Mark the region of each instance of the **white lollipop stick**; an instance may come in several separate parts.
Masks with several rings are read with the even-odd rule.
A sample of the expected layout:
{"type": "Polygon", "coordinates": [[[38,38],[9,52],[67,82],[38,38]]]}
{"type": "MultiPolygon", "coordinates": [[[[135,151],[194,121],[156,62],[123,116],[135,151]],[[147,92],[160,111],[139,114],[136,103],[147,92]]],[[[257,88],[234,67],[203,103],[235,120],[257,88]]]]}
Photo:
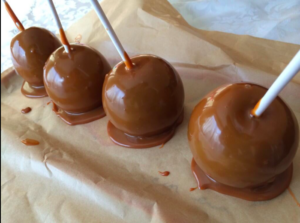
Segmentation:
{"type": "Polygon", "coordinates": [[[97,0],[90,0],[92,5],[93,5],[94,9],[102,23],[118,52],[125,64],[128,69],[131,69],[133,66],[131,61],[123,47],[120,42],[112,27],[105,14],[102,8],[97,0]]]}
{"type": "Polygon", "coordinates": [[[277,96],[280,92],[296,74],[299,72],[300,68],[300,51],[298,51],[298,52],[286,67],[280,75],[275,81],[262,98],[256,105],[254,109],[251,112],[253,116],[259,117],[267,108],[277,96]]]}
{"type": "Polygon", "coordinates": [[[64,47],[66,52],[69,54],[70,52],[70,45],[67,39],[64,31],[60,20],[55,7],[52,0],[48,0],[49,4],[51,10],[56,23],[59,30],[60,34],[61,41],[64,47]]]}

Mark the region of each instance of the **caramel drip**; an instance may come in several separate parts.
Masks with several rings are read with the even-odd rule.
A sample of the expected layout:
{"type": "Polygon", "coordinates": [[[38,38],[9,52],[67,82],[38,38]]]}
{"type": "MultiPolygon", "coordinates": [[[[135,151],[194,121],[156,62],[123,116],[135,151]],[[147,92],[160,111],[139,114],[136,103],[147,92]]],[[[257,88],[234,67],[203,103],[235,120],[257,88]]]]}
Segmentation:
{"type": "Polygon", "coordinates": [[[53,102],[52,101],[53,105],[53,109],[52,109],[56,114],[58,111],[58,106],[53,102]]]}
{"type": "MultiPolygon", "coordinates": [[[[206,175],[203,171],[196,163],[194,159],[193,159],[191,164],[191,168],[195,178],[198,184],[198,186],[201,190],[210,189],[226,195],[237,197],[245,200],[252,201],[263,201],[272,199],[278,196],[285,191],[288,187],[292,178],[293,168],[291,164],[286,171],[276,176],[274,180],[270,183],[266,182],[265,184],[255,187],[237,188],[222,184],[211,178],[206,175]]],[[[290,190],[289,191],[293,197],[290,190]]]]}
{"type": "Polygon", "coordinates": [[[168,171],[163,171],[165,172],[158,171],[160,175],[165,176],[169,176],[170,174],[170,172],[168,171]]]}
{"type": "Polygon", "coordinates": [[[164,143],[158,148],[161,149],[164,147],[165,143],[164,143]]]}
{"type": "Polygon", "coordinates": [[[255,106],[254,109],[251,110],[251,114],[256,117],[257,117],[255,113],[257,110],[260,104],[261,100],[259,100],[255,106]]]}
{"type": "Polygon", "coordinates": [[[27,146],[33,146],[41,144],[39,142],[39,141],[32,139],[28,139],[27,137],[27,139],[20,141],[27,146]]]}
{"type": "Polygon", "coordinates": [[[23,109],[20,111],[24,114],[25,114],[29,113],[32,109],[29,107],[27,107],[23,109]]]}
{"type": "Polygon", "coordinates": [[[174,125],[172,126],[164,132],[159,134],[148,137],[144,136],[133,136],[125,133],[118,129],[109,121],[107,127],[108,134],[113,142],[118,145],[121,146],[129,148],[148,148],[160,145],[165,145],[173,136],[177,127],[178,126],[182,123],[184,116],[183,111],[182,113],[174,125]]]}
{"type": "Polygon", "coordinates": [[[124,55],[126,62],[125,60],[125,64],[128,69],[132,69],[133,67],[132,61],[131,60],[127,53],[124,51],[124,55]]]}
{"type": "Polygon", "coordinates": [[[60,38],[63,45],[67,46],[69,53],[70,51],[70,45],[66,37],[64,30],[61,28],[59,30],[60,34],[60,38]]]}
{"type": "Polygon", "coordinates": [[[300,204],[294,194],[290,188],[288,188],[288,190],[291,196],[292,196],[296,203],[299,208],[300,206],[300,204]]]}
{"type": "Polygon", "coordinates": [[[6,1],[5,3],[5,7],[8,13],[12,19],[16,26],[21,32],[25,30],[22,24],[17,17],[13,11],[10,6],[6,1]]]}

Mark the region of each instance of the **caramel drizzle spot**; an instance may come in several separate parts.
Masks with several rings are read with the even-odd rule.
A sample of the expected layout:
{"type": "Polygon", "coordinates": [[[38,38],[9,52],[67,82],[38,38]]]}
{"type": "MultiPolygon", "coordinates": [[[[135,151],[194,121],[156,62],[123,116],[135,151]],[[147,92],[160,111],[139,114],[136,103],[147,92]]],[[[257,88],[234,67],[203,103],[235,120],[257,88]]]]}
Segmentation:
{"type": "Polygon", "coordinates": [[[39,141],[32,139],[27,138],[27,139],[20,141],[27,146],[33,146],[41,144],[39,142],[39,141]]]}
{"type": "Polygon", "coordinates": [[[197,187],[193,187],[195,188],[190,188],[189,191],[191,191],[191,192],[199,188],[197,187]]]}
{"type": "Polygon", "coordinates": [[[27,107],[23,109],[20,111],[24,114],[28,114],[27,113],[31,112],[32,109],[29,107],[27,107]]]}
{"type": "Polygon", "coordinates": [[[165,176],[169,176],[170,174],[170,172],[168,171],[163,171],[165,172],[158,171],[160,175],[165,176]]]}

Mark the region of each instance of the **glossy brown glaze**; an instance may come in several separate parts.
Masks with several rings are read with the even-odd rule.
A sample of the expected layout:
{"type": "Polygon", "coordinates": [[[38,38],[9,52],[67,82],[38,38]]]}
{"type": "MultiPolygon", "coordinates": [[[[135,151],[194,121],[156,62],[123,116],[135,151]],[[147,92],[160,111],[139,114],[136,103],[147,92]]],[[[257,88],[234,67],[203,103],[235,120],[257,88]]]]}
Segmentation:
{"type": "Polygon", "coordinates": [[[66,123],[70,125],[76,125],[88,123],[96,120],[100,119],[106,115],[102,106],[100,106],[87,112],[79,113],[81,114],[74,113],[70,113],[65,111],[61,109],[54,103],[53,104],[53,109],[52,109],[56,114],[59,117],[66,123]]]}
{"type": "MultiPolygon", "coordinates": [[[[266,88],[253,84],[239,83],[241,84],[233,84],[221,87],[205,96],[194,109],[189,123],[188,136],[189,144],[195,160],[200,169],[211,179],[221,184],[235,188],[253,188],[263,186],[275,180],[290,167],[298,146],[299,138],[299,127],[294,115],[285,103],[278,96],[260,117],[256,118],[251,115],[251,110],[267,91],[266,88]]],[[[288,186],[290,179],[289,177],[281,177],[287,180],[285,185],[288,186]]]]}
{"type": "Polygon", "coordinates": [[[192,171],[198,184],[198,186],[201,190],[210,189],[214,190],[220,193],[251,201],[261,201],[273,199],[285,191],[288,187],[292,179],[293,169],[292,163],[284,172],[279,174],[269,182],[266,183],[257,187],[253,187],[239,188],[229,186],[218,182],[206,175],[196,163],[193,158],[191,166],[192,171]]]}
{"type": "Polygon", "coordinates": [[[117,128],[109,121],[107,127],[108,134],[113,142],[118,145],[121,146],[129,148],[148,148],[160,145],[160,150],[164,145],[164,144],[172,138],[178,125],[182,123],[184,117],[184,113],[182,111],[182,113],[178,119],[171,127],[167,129],[163,132],[162,133],[151,136],[133,136],[126,133],[117,128]]]}
{"type": "Polygon", "coordinates": [[[53,34],[47,30],[42,28],[32,27],[21,32],[14,37],[11,42],[11,55],[13,64],[17,73],[25,79],[25,80],[21,89],[23,94],[28,97],[34,98],[37,97],[43,97],[47,96],[46,92],[44,88],[43,79],[43,68],[48,58],[61,44],[57,38],[53,34]]]}
{"type": "Polygon", "coordinates": [[[103,89],[103,105],[106,113],[110,121],[108,125],[108,132],[111,138],[116,144],[127,147],[136,148],[144,148],[163,144],[173,136],[175,129],[181,122],[183,118],[183,112],[184,92],[182,82],[178,74],[170,64],[158,57],[150,55],[143,55],[131,58],[134,65],[132,69],[128,70],[123,62],[116,65],[110,73],[106,76],[103,89]]]}
{"type": "Polygon", "coordinates": [[[21,93],[25,96],[29,98],[37,98],[46,97],[48,96],[46,90],[44,86],[40,86],[38,87],[30,85],[27,81],[24,81],[21,88],[21,93]]]}
{"type": "Polygon", "coordinates": [[[165,171],[161,172],[163,171],[158,171],[161,176],[169,176],[170,174],[170,172],[169,171],[165,171]]]}
{"type": "Polygon", "coordinates": [[[57,115],[63,119],[68,124],[73,125],[86,123],[103,117],[105,114],[102,108],[102,88],[105,76],[111,69],[105,58],[97,51],[89,47],[81,45],[71,44],[71,51],[70,55],[65,52],[63,47],[61,47],[52,54],[46,64],[44,70],[44,80],[46,89],[49,96],[52,99],[54,106],[57,106],[57,115]]]}
{"type": "Polygon", "coordinates": [[[39,142],[39,141],[33,139],[25,138],[27,139],[20,141],[27,146],[33,146],[41,144],[39,142]]]}
{"type": "Polygon", "coordinates": [[[29,107],[27,107],[23,109],[22,108],[21,113],[26,114],[30,112],[31,112],[32,109],[29,107]]]}

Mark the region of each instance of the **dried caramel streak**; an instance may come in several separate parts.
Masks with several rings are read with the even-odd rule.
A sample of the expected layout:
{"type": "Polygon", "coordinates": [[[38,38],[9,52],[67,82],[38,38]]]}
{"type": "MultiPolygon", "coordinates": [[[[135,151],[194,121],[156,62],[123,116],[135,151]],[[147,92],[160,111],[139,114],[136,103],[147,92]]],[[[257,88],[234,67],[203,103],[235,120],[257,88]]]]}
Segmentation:
{"type": "Polygon", "coordinates": [[[260,99],[256,105],[255,105],[254,109],[251,110],[251,114],[256,117],[257,117],[255,113],[257,110],[260,104],[261,100],[260,99]]]}
{"type": "Polygon", "coordinates": [[[59,29],[61,41],[63,44],[63,45],[67,46],[68,50],[69,53],[70,51],[70,45],[66,37],[64,30],[61,28],[59,29]]]}
{"type": "Polygon", "coordinates": [[[41,144],[39,142],[39,141],[32,139],[28,139],[27,137],[27,139],[20,141],[27,146],[33,146],[41,144]]]}
{"type": "Polygon", "coordinates": [[[131,60],[126,52],[124,50],[124,55],[126,62],[125,60],[125,64],[128,69],[132,69],[133,67],[132,61],[131,60]]]}
{"type": "Polygon", "coordinates": [[[5,3],[5,7],[8,13],[12,19],[16,26],[19,30],[19,31],[23,31],[25,30],[22,24],[17,17],[13,11],[10,6],[6,1],[5,3]]]}
{"type": "Polygon", "coordinates": [[[300,204],[294,194],[290,188],[288,188],[288,190],[291,196],[292,196],[296,203],[299,208],[300,206],[300,204]]]}
{"type": "Polygon", "coordinates": [[[158,148],[161,149],[164,147],[165,143],[164,143],[158,148]]]}

